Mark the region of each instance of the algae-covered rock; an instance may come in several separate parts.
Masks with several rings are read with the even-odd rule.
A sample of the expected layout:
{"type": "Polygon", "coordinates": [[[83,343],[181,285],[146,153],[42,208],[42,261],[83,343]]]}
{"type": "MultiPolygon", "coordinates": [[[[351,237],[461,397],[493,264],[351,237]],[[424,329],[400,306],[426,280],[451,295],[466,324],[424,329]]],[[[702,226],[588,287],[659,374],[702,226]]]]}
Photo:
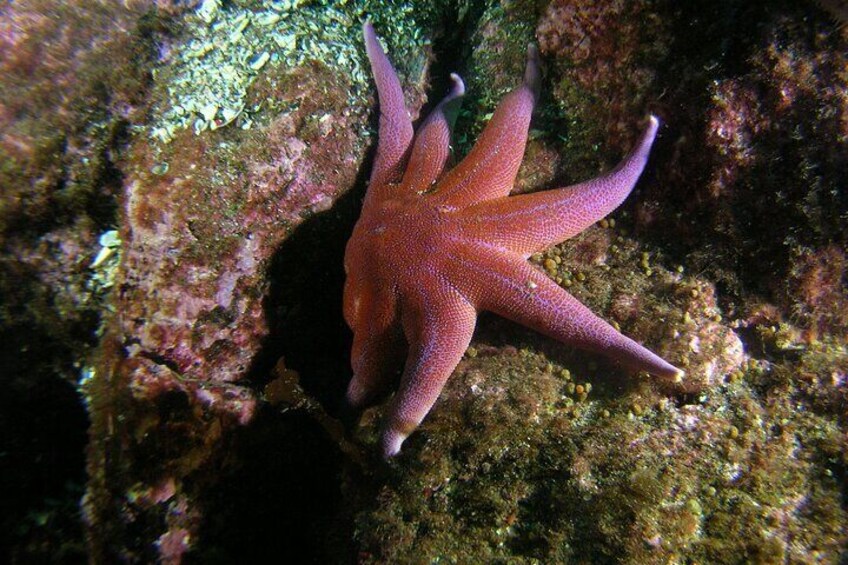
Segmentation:
{"type": "Polygon", "coordinates": [[[149,3],[28,0],[2,3],[0,10],[0,380],[4,392],[0,404],[0,485],[3,504],[0,513],[0,545],[4,562],[78,561],[84,558],[84,539],[77,506],[85,484],[84,455],[87,417],[76,387],[85,358],[97,346],[99,325],[108,302],[109,275],[117,258],[111,251],[97,262],[102,234],[113,231],[118,197],[121,188],[120,155],[130,127],[142,118],[153,36],[160,34],[156,20],[148,18],[149,3]]]}
{"type": "MultiPolygon", "coordinates": [[[[309,520],[296,520],[297,507],[307,514],[323,507],[298,498],[336,465],[314,474],[302,464],[312,458],[332,459],[334,452],[319,442],[285,438],[293,433],[302,437],[315,427],[302,417],[270,416],[254,385],[269,379],[274,364],[301,335],[316,337],[293,323],[316,305],[291,301],[292,285],[305,285],[331,293],[336,286],[319,284],[342,265],[340,256],[310,280],[306,266],[313,256],[325,257],[328,234],[345,233],[351,215],[333,204],[353,188],[370,142],[369,108],[372,104],[360,41],[361,6],[308,5],[301,3],[251,2],[227,5],[204,1],[197,9],[182,12],[155,69],[148,124],[137,132],[126,153],[120,221],[121,261],[115,278],[114,316],[106,330],[99,358],[83,389],[91,407],[90,482],[85,504],[93,557],[100,559],[179,561],[194,548],[207,560],[240,554],[230,521],[239,520],[241,530],[261,539],[257,552],[270,543],[282,548],[307,535],[309,520]],[[273,459],[312,450],[278,473],[283,479],[281,495],[293,500],[267,499],[266,511],[289,503],[283,522],[292,524],[286,537],[273,534],[270,522],[255,526],[263,506],[231,482],[271,450],[273,459]],[[323,215],[340,225],[310,241],[291,241],[304,223],[323,215]],[[244,500],[254,508],[238,506],[244,500]]],[[[416,29],[404,7],[379,15],[408,30],[416,29]]],[[[247,488],[276,492],[276,477],[248,479],[247,488]]],[[[424,76],[420,70],[408,80],[413,87],[424,76]]],[[[345,383],[335,374],[336,388],[345,383]]],[[[321,378],[310,375],[314,388],[321,378]]]]}
{"type": "Polygon", "coordinates": [[[82,443],[89,426],[88,487],[82,503],[91,562],[255,562],[301,558],[326,562],[613,563],[837,562],[846,551],[846,286],[846,36],[837,2],[588,2],[583,0],[395,3],[372,0],[337,2],[290,0],[78,2],[29,0],[0,7],[0,272],[4,438],[4,541],[17,544],[11,560],[79,559],[84,551],[77,501],[83,490],[82,443]],[[360,37],[362,20],[370,17],[400,75],[411,116],[441,97],[449,72],[460,72],[469,88],[456,127],[456,159],[471,146],[501,97],[519,81],[528,41],[538,42],[545,76],[516,193],[570,185],[614,165],[633,141],[647,112],[658,114],[663,124],[643,178],[621,210],[575,238],[529,259],[600,316],[687,371],[682,382],[666,386],[492,316],[483,315],[471,346],[425,422],[390,463],[377,460],[376,447],[384,404],[368,410],[343,434],[339,406],[349,375],[349,338],[341,315],[342,255],[365,189],[375,138],[377,101],[360,37]]]}
{"type": "MultiPolygon", "coordinates": [[[[664,563],[671,561],[734,562],[740,558],[758,562],[817,559],[836,563],[845,546],[845,510],[840,501],[845,461],[844,417],[837,407],[845,402],[845,349],[826,345],[804,354],[799,363],[749,362],[729,379],[697,394],[673,396],[657,390],[648,378],[628,379],[607,370],[575,369],[573,360],[557,351],[540,352],[534,339],[519,349],[476,341],[418,434],[412,436],[381,481],[370,486],[375,493],[371,506],[357,512],[357,536],[366,562],[425,562],[438,557],[457,562],[597,562],[664,563]]],[[[363,442],[376,443],[375,414],[369,414],[361,431],[363,442]]]]}

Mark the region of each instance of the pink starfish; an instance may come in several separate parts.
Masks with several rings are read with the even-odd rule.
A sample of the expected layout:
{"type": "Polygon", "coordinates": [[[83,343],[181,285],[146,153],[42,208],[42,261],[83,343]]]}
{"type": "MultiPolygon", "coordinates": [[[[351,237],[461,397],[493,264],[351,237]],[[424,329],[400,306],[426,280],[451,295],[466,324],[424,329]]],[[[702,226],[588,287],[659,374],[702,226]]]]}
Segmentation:
{"type": "Polygon", "coordinates": [[[537,48],[529,46],[524,82],[503,100],[472,150],[459,165],[445,173],[453,115],[465,90],[461,78],[452,74],[452,90],[419,127],[415,138],[398,79],[369,22],[364,23],[365,42],[378,91],[380,108],[379,142],[363,210],[346,248],[344,314],[354,333],[352,356],[353,375],[346,396],[353,407],[362,407],[386,391],[407,349],[406,365],[383,430],[382,449],[386,458],[398,453],[404,440],[424,419],[470,343],[479,311],[491,311],[563,342],[604,354],[630,368],[677,380],[683,372],[622,334],[598,317],[526,260],[531,254],[576,235],[620,205],[632,189],[644,167],[659,124],[653,115],[637,144],[615,169],[601,177],[567,188],[508,197],[524,154],[528,128],[541,81],[537,48]]]}

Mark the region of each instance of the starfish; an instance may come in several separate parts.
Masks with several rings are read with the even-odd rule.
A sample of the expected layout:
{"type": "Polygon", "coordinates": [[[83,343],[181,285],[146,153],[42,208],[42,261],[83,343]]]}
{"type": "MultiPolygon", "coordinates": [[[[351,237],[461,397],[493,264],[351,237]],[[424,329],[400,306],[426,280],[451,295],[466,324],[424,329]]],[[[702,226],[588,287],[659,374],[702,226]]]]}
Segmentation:
{"type": "Polygon", "coordinates": [[[451,73],[452,88],[414,132],[398,78],[368,21],[363,28],[367,53],[378,91],[380,112],[377,150],[361,214],[345,250],[344,317],[354,333],[351,361],[354,374],[347,390],[347,402],[358,409],[378,400],[389,388],[406,351],[405,366],[382,431],[382,451],[386,458],[396,455],[405,439],[424,420],[470,343],[479,311],[490,311],[575,347],[601,353],[628,367],[678,381],[683,372],[613,328],[526,260],[530,255],[576,235],[617,208],[630,193],[646,163],[659,124],[653,115],[635,146],[615,169],[597,178],[569,187],[509,197],[524,153],[530,119],[540,89],[539,51],[529,45],[523,83],[502,101],[470,153],[454,168],[444,171],[450,152],[450,132],[465,87],[459,76],[451,73]]]}

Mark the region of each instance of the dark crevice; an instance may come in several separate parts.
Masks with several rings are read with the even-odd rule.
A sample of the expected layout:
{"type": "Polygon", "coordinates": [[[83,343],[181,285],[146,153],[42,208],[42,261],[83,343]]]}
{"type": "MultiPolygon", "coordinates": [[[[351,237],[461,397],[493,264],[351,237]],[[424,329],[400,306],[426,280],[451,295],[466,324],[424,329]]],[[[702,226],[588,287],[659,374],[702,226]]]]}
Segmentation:
{"type": "MultiPolygon", "coordinates": [[[[202,549],[190,562],[230,563],[236,560],[261,563],[268,555],[304,563],[345,562],[338,557],[347,553],[352,537],[352,521],[338,518],[342,497],[339,478],[344,464],[341,451],[315,418],[305,410],[279,410],[263,403],[252,425],[234,438],[230,451],[235,468],[225,470],[215,484],[201,531],[202,549]]],[[[243,382],[260,392],[273,379],[275,366],[282,357],[287,368],[298,372],[303,390],[335,415],[341,410],[344,390],[351,375],[349,360],[351,334],[342,316],[343,266],[344,249],[360,210],[371,159],[369,155],[352,190],[339,198],[330,210],[305,219],[274,253],[267,274],[271,286],[263,304],[269,331],[243,382]]]]}
{"type": "Polygon", "coordinates": [[[308,394],[335,412],[350,375],[349,352],[351,336],[342,316],[342,296],[344,281],[343,259],[345,246],[358,216],[365,185],[365,173],[371,166],[366,163],[356,182],[355,188],[339,198],[331,209],[311,217],[300,224],[273,255],[267,275],[270,282],[270,288],[263,305],[270,330],[248,373],[248,382],[257,387],[263,387],[270,379],[272,369],[282,356],[287,367],[300,373],[300,383],[308,394]]]}
{"type": "Polygon", "coordinates": [[[84,562],[82,527],[76,506],[85,482],[84,448],[88,424],[85,410],[74,387],[56,373],[71,373],[74,353],[43,329],[23,324],[13,324],[0,329],[0,382],[4,391],[0,404],[0,490],[4,508],[0,515],[0,554],[12,562],[47,562],[53,558],[61,562],[84,562]]]}
{"type": "Polygon", "coordinates": [[[470,39],[487,5],[483,2],[471,2],[464,4],[450,2],[437,8],[427,16],[428,26],[434,30],[432,41],[433,61],[429,72],[430,82],[427,102],[421,113],[422,119],[445,96],[451,87],[450,74],[455,73],[466,79],[467,62],[471,54],[472,46],[470,39]]]}
{"type": "Polygon", "coordinates": [[[148,359],[158,365],[166,367],[176,374],[180,375],[182,372],[177,363],[162,355],[153,353],[149,351],[141,351],[138,356],[148,359]]]}
{"type": "MultiPolygon", "coordinates": [[[[259,412],[251,428],[243,430],[234,439],[229,451],[236,466],[225,466],[215,478],[216,489],[206,489],[203,485],[207,479],[201,475],[196,478],[204,492],[206,520],[201,529],[200,538],[204,540],[197,552],[189,555],[187,563],[262,563],[271,561],[305,563],[343,563],[337,556],[341,550],[337,544],[328,544],[327,539],[338,535],[334,518],[341,500],[339,473],[341,455],[317,424],[307,416],[293,412],[282,414],[266,406],[259,412]]],[[[350,535],[345,535],[346,542],[350,543],[350,535]]]]}

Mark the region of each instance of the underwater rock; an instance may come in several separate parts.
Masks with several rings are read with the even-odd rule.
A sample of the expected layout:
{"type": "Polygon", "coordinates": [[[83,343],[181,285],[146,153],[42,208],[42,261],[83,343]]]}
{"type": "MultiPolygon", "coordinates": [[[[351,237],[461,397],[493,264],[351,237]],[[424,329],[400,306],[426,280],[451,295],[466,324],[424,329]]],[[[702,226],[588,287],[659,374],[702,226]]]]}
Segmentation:
{"type": "MultiPolygon", "coordinates": [[[[810,297],[801,271],[810,272],[810,256],[827,253],[834,244],[844,247],[848,241],[842,218],[848,209],[844,194],[848,156],[845,97],[848,86],[844,72],[848,38],[842,28],[811,3],[773,2],[720,3],[708,14],[695,4],[675,7],[668,3],[633,2],[598,5],[576,0],[559,0],[549,3],[536,29],[541,49],[556,76],[552,80],[557,103],[574,118],[568,132],[569,143],[591,154],[593,145],[601,141],[612,150],[627,127],[626,116],[651,110],[667,125],[659,134],[653,161],[655,182],[645,183],[642,199],[631,206],[639,235],[656,242],[727,288],[726,299],[744,315],[745,301],[762,295],[788,312],[803,311],[802,326],[816,333],[823,328],[846,335],[846,324],[816,297],[810,297]]],[[[845,285],[831,283],[839,277],[835,272],[822,281],[826,293],[840,304],[846,299],[845,285]]]]}
{"type": "MultiPolygon", "coordinates": [[[[844,232],[837,219],[846,209],[837,189],[845,175],[844,76],[839,74],[846,36],[822,14],[790,2],[695,4],[641,2],[602,4],[570,0],[554,0],[537,16],[518,7],[492,9],[480,18],[472,61],[486,62],[491,38],[534,24],[553,97],[530,125],[539,129],[525,156],[523,192],[581,180],[608,165],[627,147],[630,123],[648,111],[657,112],[665,123],[633,201],[597,227],[530,259],[589,307],[688,372],[679,390],[658,387],[649,377],[631,375],[497,319],[481,319],[472,344],[430,414],[384,475],[352,491],[369,493],[365,505],[352,508],[362,563],[439,559],[461,562],[616,562],[633,563],[838,560],[848,546],[844,524],[845,444],[846,354],[838,309],[844,301],[844,232]],[[792,101],[781,108],[781,84],[792,101]]],[[[383,406],[365,413],[356,434],[365,445],[376,445],[383,406]]],[[[495,51],[508,65],[510,52],[495,51]]]]}
{"type": "MultiPolygon", "coordinates": [[[[458,154],[475,139],[493,106],[520,74],[528,41],[538,41],[545,82],[516,191],[529,192],[593,177],[624,154],[643,115],[655,111],[664,122],[645,175],[624,208],[573,240],[530,259],[597,313],[687,371],[682,387],[667,387],[488,315],[481,318],[474,340],[430,415],[391,466],[373,459],[383,405],[366,411],[350,438],[343,438],[331,404],[346,384],[340,303],[341,251],[355,216],[358,184],[373,141],[375,99],[359,37],[364,4],[252,0],[85,2],[25,0],[0,7],[0,146],[2,269],[5,401],[0,420],[13,437],[12,457],[37,444],[81,446],[86,417],[73,389],[77,375],[89,415],[88,490],[83,501],[91,561],[252,561],[269,548],[282,559],[303,551],[341,562],[452,561],[630,562],[837,561],[846,550],[846,351],[845,285],[846,33],[810,2],[515,2],[455,9],[442,3],[367,5],[399,70],[413,116],[424,102],[431,64],[462,74],[470,88],[456,128],[458,154]]],[[[6,524],[52,556],[82,554],[76,504],[81,486],[71,487],[63,505],[45,510],[15,498],[6,524]]],[[[5,483],[40,494],[39,473],[21,473],[5,483]]],[[[72,458],[49,460],[51,474],[71,460],[80,484],[82,462],[72,458]]]]}
{"type": "Polygon", "coordinates": [[[96,348],[103,314],[108,311],[109,274],[118,262],[113,252],[93,265],[101,247],[97,238],[113,229],[121,181],[119,160],[129,127],[141,120],[150,61],[146,38],[159,34],[156,21],[143,18],[150,5],[109,2],[24,0],[0,5],[0,218],[0,379],[4,392],[0,413],[2,465],[3,509],[0,513],[0,542],[6,562],[34,562],[52,559],[83,560],[85,548],[78,508],[85,480],[84,448],[88,421],[76,386],[87,357],[96,348]]]}
{"type": "MultiPolygon", "coordinates": [[[[358,70],[359,35],[347,32],[360,24],[353,6],[341,11],[318,6],[290,13],[283,22],[276,4],[215,5],[203,2],[207,10],[179,12],[179,34],[160,47],[161,58],[152,86],[149,122],[133,139],[125,155],[122,208],[120,216],[121,262],[115,278],[114,317],[106,330],[99,359],[83,389],[91,407],[90,483],[85,503],[92,553],[99,559],[160,560],[177,564],[189,550],[221,552],[229,539],[216,544],[221,518],[208,509],[221,506],[242,486],[220,487],[227,477],[253,466],[243,446],[261,444],[251,458],[267,458],[268,443],[257,441],[272,429],[281,443],[272,448],[283,453],[305,449],[298,438],[309,431],[309,423],[279,414],[271,417],[255,385],[269,379],[281,352],[281,332],[303,332],[286,324],[315,305],[288,301],[281,279],[303,270],[324,240],[301,241],[296,252],[281,252],[305,224],[323,214],[344,222],[344,215],[331,211],[338,198],[352,189],[369,145],[368,120],[372,99],[365,91],[365,75],[358,70]],[[280,50],[295,33],[301,49],[280,50]],[[307,34],[317,18],[329,18],[325,26],[307,34]],[[252,433],[249,426],[258,418],[267,423],[252,433]]],[[[312,490],[299,484],[324,476],[294,463],[282,471],[297,488],[294,499],[312,490]]],[[[312,440],[303,461],[325,456],[321,442],[312,440]]],[[[250,480],[250,487],[280,490],[263,482],[250,480]]]]}

